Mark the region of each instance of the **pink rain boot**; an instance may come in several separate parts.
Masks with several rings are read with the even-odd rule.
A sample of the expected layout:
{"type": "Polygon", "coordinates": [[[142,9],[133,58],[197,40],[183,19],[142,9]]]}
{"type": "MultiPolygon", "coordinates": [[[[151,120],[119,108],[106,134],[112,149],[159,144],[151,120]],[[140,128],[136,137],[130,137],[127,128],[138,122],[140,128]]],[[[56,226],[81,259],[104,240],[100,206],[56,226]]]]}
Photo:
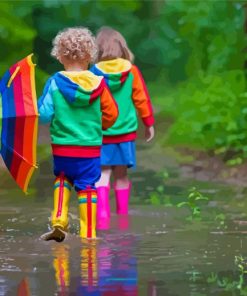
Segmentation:
{"type": "Polygon", "coordinates": [[[126,188],[116,188],[116,186],[114,183],[114,187],[116,202],[116,210],[117,214],[123,215],[127,215],[128,213],[128,206],[131,189],[131,182],[129,182],[129,186],[126,188]]]}
{"type": "Polygon", "coordinates": [[[110,187],[108,186],[101,186],[97,188],[96,187],[98,199],[97,202],[97,229],[101,229],[104,230],[109,229],[110,223],[110,206],[109,195],[110,187]]]}

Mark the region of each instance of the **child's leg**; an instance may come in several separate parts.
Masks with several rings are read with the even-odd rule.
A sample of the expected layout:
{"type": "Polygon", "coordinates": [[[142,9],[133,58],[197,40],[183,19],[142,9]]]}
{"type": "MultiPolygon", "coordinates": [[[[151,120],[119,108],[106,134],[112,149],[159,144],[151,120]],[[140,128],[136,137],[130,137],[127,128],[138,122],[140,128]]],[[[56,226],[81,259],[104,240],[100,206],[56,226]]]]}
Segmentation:
{"type": "Polygon", "coordinates": [[[118,165],[120,166],[114,166],[113,169],[114,183],[115,187],[119,188],[125,188],[129,186],[129,180],[127,174],[127,166],[123,165],[118,165]]]}
{"type": "Polygon", "coordinates": [[[69,202],[71,194],[71,187],[72,185],[66,177],[62,174],[56,178],[54,184],[54,209],[52,213],[52,217],[51,222],[53,228],[58,227],[62,228],[61,229],[66,231],[68,226],[68,212],[69,202]]]}
{"type": "Polygon", "coordinates": [[[52,213],[51,221],[52,231],[48,232],[41,237],[45,240],[56,240],[54,241],[60,242],[64,240],[68,226],[69,223],[68,218],[68,212],[69,202],[71,194],[71,189],[72,185],[69,180],[65,177],[63,173],[62,173],[55,179],[54,186],[54,209],[52,213]]]}
{"type": "Polygon", "coordinates": [[[114,166],[113,170],[114,182],[114,188],[116,200],[116,208],[117,214],[128,214],[128,204],[130,195],[131,187],[131,183],[128,178],[127,173],[127,166],[114,166]]]}
{"type": "Polygon", "coordinates": [[[96,238],[96,222],[97,200],[97,193],[95,189],[94,188],[93,190],[91,186],[88,186],[86,190],[82,190],[78,191],[79,215],[80,213],[80,237],[83,238],[96,238]]]}
{"type": "Polygon", "coordinates": [[[96,188],[100,187],[102,186],[107,187],[109,186],[112,169],[111,166],[102,166],[101,169],[101,176],[99,181],[97,182],[96,183],[96,188]]]}
{"type": "Polygon", "coordinates": [[[100,160],[99,156],[94,158],[83,158],[79,159],[76,165],[77,169],[77,173],[74,182],[75,190],[77,191],[79,207],[80,221],[80,234],[81,238],[96,238],[96,221],[97,199],[97,194],[95,184],[100,178],[101,171],[100,168],[100,160]]]}
{"type": "Polygon", "coordinates": [[[100,180],[96,183],[97,194],[98,198],[97,211],[97,229],[108,229],[110,224],[110,202],[109,198],[110,186],[109,187],[110,182],[111,172],[112,170],[110,166],[102,166],[101,176],[100,180]]]}

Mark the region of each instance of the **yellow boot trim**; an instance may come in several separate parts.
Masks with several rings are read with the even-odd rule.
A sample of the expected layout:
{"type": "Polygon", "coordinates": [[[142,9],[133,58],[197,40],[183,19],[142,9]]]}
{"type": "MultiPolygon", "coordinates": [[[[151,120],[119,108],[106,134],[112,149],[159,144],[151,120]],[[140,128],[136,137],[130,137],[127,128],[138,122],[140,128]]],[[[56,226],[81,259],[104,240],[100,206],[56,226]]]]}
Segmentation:
{"type": "Polygon", "coordinates": [[[71,192],[71,183],[64,177],[60,177],[55,180],[54,187],[54,209],[52,213],[52,217],[51,222],[53,228],[58,227],[59,227],[64,230],[66,230],[68,226],[68,211],[69,203],[71,192]]]}
{"type": "Polygon", "coordinates": [[[53,250],[53,255],[54,257],[53,262],[53,266],[55,270],[55,276],[56,282],[58,287],[69,287],[70,280],[69,265],[69,252],[68,247],[67,249],[65,245],[59,245],[54,249],[53,250]]]}
{"type": "Polygon", "coordinates": [[[97,199],[97,195],[95,190],[83,190],[78,193],[79,210],[80,216],[80,236],[83,238],[96,238],[96,221],[97,199]]]}

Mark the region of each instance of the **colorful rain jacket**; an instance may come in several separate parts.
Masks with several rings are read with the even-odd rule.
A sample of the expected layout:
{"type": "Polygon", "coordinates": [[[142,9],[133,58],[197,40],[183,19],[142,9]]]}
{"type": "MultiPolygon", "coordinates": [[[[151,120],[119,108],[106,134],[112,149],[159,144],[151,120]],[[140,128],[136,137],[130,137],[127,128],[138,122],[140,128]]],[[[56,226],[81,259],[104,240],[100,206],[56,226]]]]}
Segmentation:
{"type": "Polygon", "coordinates": [[[127,60],[120,58],[112,60],[103,61],[96,64],[89,70],[97,75],[104,76],[106,82],[110,89],[112,94],[118,105],[119,115],[116,121],[112,127],[102,132],[104,136],[103,143],[117,143],[131,141],[136,138],[136,132],[138,125],[136,110],[146,126],[152,126],[154,122],[153,112],[148,92],[142,76],[137,66],[133,65],[127,60]]]}
{"type": "Polygon", "coordinates": [[[118,108],[103,78],[95,75],[89,71],[74,72],[70,71],[63,71],[55,74],[46,83],[43,93],[38,102],[38,106],[41,123],[50,123],[50,130],[53,153],[54,155],[76,157],[96,157],[100,156],[100,147],[102,143],[102,130],[105,130],[113,125],[118,115],[118,108]]]}

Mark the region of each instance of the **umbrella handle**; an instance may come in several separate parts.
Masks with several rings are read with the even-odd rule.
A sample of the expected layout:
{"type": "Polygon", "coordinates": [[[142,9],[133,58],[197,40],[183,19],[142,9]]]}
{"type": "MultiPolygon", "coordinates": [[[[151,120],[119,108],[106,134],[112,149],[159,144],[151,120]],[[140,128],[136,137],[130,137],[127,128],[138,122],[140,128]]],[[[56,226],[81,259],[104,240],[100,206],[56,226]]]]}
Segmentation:
{"type": "Polygon", "coordinates": [[[16,76],[20,69],[20,66],[16,67],[16,68],[14,72],[10,78],[7,84],[8,89],[9,88],[13,80],[16,76]]]}

